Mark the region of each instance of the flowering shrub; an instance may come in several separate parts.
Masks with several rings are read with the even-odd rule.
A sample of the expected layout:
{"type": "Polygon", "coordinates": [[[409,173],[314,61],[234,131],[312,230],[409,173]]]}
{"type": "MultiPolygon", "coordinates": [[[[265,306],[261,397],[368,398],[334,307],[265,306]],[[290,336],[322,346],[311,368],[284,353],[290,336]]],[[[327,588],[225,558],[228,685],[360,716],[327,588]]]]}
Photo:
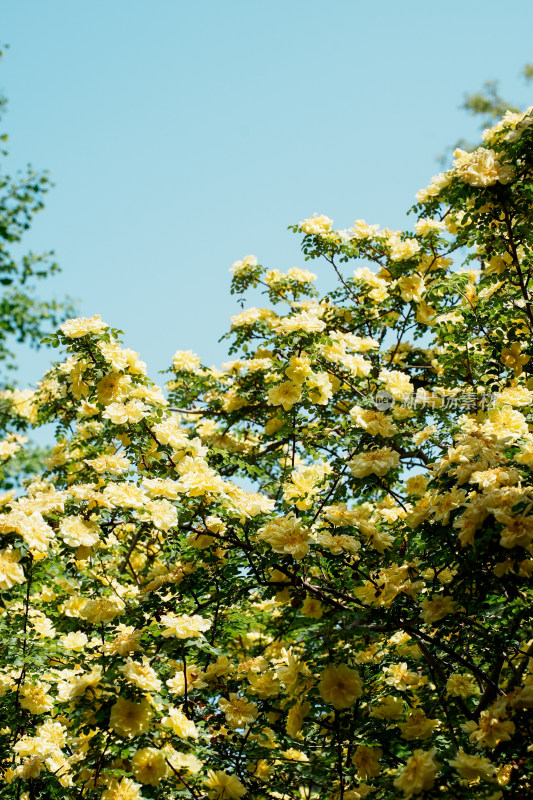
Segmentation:
{"type": "Polygon", "coordinates": [[[531,278],[533,270],[533,111],[505,115],[473,153],[457,151],[454,166],[418,194],[413,231],[392,231],[358,220],[349,230],[336,230],[328,217],[315,215],[296,226],[307,260],[326,261],[339,280],[335,289],[322,298],[315,288],[316,274],[306,269],[267,270],[251,255],[233,264],[232,292],[264,291],[266,307],[247,309],[231,319],[230,360],[221,369],[207,368],[193,352],[175,353],[166,395],[147,378],[145,365],[100,318],[68,320],[51,340],[68,354],[45,375],[36,392],[3,392],[1,463],[13,458],[28,426],[56,422],[56,444],[40,476],[0,497],[1,798],[79,798],[113,800],[161,798],[358,800],[362,798],[527,798],[533,789],[529,739],[533,698],[533,640],[530,578],[533,571],[533,371],[531,278]]]}

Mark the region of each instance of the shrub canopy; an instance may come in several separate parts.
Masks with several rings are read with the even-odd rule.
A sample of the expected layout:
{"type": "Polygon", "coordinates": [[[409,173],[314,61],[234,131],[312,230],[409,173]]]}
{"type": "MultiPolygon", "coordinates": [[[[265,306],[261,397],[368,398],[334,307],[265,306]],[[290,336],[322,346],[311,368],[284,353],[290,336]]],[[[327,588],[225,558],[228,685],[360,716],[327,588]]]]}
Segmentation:
{"type": "Polygon", "coordinates": [[[265,306],[247,308],[232,318],[228,337],[231,360],[219,369],[205,367],[194,353],[176,352],[166,395],[147,378],[145,365],[100,318],[68,320],[51,340],[67,352],[32,392],[4,391],[2,461],[14,456],[26,428],[53,421],[57,442],[44,470],[18,494],[13,489],[0,496],[0,585],[1,797],[124,800],[167,798],[358,800],[362,798],[526,798],[532,789],[529,740],[533,694],[533,644],[530,578],[533,571],[533,370],[531,281],[533,266],[533,111],[506,114],[474,152],[456,151],[454,165],[417,194],[412,231],[393,231],[358,220],[348,230],[336,230],[330,218],[315,215],[296,226],[306,259],[328,265],[337,278],[336,287],[322,298],[315,288],[316,275],[307,269],[267,270],[251,255],[232,265],[232,293],[264,292],[265,306]]]}

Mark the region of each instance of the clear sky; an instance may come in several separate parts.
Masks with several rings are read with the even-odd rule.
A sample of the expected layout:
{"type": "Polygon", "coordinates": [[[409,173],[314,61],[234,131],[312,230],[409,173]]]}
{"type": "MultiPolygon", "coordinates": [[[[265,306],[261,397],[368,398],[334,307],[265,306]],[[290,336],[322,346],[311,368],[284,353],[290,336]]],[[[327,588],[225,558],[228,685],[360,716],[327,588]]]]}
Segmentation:
{"type": "MultiPolygon", "coordinates": [[[[100,313],[107,322],[126,331],[126,344],[141,352],[153,377],[169,364],[175,349],[194,349],[209,364],[224,361],[226,348],[216,342],[239,307],[229,293],[229,268],[236,259],[253,252],[263,264],[283,270],[303,263],[297,238],[286,227],[316,212],[329,214],[339,227],[349,227],[356,218],[400,228],[416,191],[439,170],[434,157],[461,136],[475,138],[477,124],[459,109],[464,90],[477,91],[485,79],[500,78],[503,92],[525,106],[532,103],[519,71],[532,58],[533,5],[530,0],[423,0],[329,0],[225,0],[76,0],[21,0],[1,4],[1,39],[10,46],[0,71],[0,82],[10,102],[3,126],[10,136],[11,170],[30,161],[37,168],[48,168],[56,185],[26,242],[34,251],[54,249],[63,274],[41,290],[79,298],[80,315],[100,313]]],[[[21,357],[22,379],[35,382],[51,356],[21,357]]]]}

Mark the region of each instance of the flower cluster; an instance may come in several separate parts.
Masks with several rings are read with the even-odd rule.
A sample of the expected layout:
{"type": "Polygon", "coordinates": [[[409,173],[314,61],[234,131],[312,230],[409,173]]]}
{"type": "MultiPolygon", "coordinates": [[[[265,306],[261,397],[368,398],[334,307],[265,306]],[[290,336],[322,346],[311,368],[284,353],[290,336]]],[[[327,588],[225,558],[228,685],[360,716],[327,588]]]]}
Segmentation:
{"type": "Polygon", "coordinates": [[[3,392],[0,470],[20,455],[32,426],[55,423],[56,441],[37,475],[0,494],[0,796],[14,800],[43,797],[95,800],[201,800],[334,800],[440,798],[495,800],[530,796],[533,789],[529,739],[533,701],[533,635],[531,612],[533,561],[533,206],[533,112],[505,116],[473,153],[457,152],[453,166],[418,194],[414,230],[394,231],[358,219],[350,229],[336,230],[330,217],[315,215],[297,225],[306,259],[333,266],[339,284],[322,298],[316,291],[317,270],[267,270],[251,254],[232,264],[232,292],[263,291],[266,300],[233,316],[228,336],[231,359],[219,369],[206,367],[192,351],[175,352],[165,393],[149,380],[145,364],[100,317],[68,320],[52,339],[65,353],[33,390],[3,392]],[[469,394],[467,407],[450,401],[469,394]]]}

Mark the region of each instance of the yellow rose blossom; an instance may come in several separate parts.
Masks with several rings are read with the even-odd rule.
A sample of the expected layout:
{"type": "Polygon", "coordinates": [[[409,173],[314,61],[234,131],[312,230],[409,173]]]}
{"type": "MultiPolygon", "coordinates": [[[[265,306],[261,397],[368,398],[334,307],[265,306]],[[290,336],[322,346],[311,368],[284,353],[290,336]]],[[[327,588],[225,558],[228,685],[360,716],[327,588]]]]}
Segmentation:
{"type": "Polygon", "coordinates": [[[146,692],[159,692],[161,688],[162,683],[146,657],[141,663],[133,661],[129,656],[125,664],[118,669],[123,673],[125,679],[136,686],[140,689],[146,692]]]}
{"type": "Polygon", "coordinates": [[[259,530],[258,537],[259,539],[268,543],[276,553],[288,554],[297,560],[301,560],[309,551],[309,544],[311,540],[310,531],[303,525],[302,520],[292,516],[279,517],[268,523],[259,530]]]}
{"type": "Polygon", "coordinates": [[[87,600],[80,611],[80,616],[95,625],[102,623],[108,623],[124,612],[124,604],[120,599],[113,596],[114,597],[103,597],[87,600]]]}
{"type": "Polygon", "coordinates": [[[349,463],[350,471],[355,478],[362,478],[372,474],[382,477],[390,470],[399,467],[399,454],[395,451],[388,447],[379,449],[366,451],[353,457],[349,463]]]}
{"type": "Polygon", "coordinates": [[[491,763],[489,759],[485,757],[467,754],[463,750],[459,750],[455,758],[448,762],[461,776],[469,781],[474,781],[480,778],[484,780],[492,780],[496,771],[495,765],[491,763]]]}
{"type": "Polygon", "coordinates": [[[173,636],[180,639],[198,638],[211,627],[211,622],[198,615],[189,616],[184,614],[180,615],[170,613],[161,616],[161,624],[166,627],[162,634],[166,638],[173,636]]]}
{"type": "Polygon", "coordinates": [[[350,416],[355,425],[364,429],[373,436],[379,435],[385,438],[391,437],[399,431],[394,422],[388,415],[381,411],[372,408],[366,409],[356,405],[350,411],[350,416]]]}
{"type": "Polygon", "coordinates": [[[418,795],[425,791],[429,790],[433,787],[436,775],[440,766],[434,757],[436,751],[433,747],[430,751],[425,751],[418,749],[414,751],[413,755],[408,758],[406,765],[394,781],[394,785],[403,792],[406,798],[410,798],[414,795],[418,795]]]}
{"type": "Polygon", "coordinates": [[[67,516],[61,522],[59,528],[60,535],[67,546],[72,547],[79,547],[81,546],[90,547],[94,545],[99,541],[100,535],[100,529],[98,525],[95,521],[76,516],[67,516]]]}
{"type": "Polygon", "coordinates": [[[175,734],[181,738],[189,738],[198,739],[198,732],[194,722],[188,718],[182,710],[171,705],[168,709],[168,715],[162,719],[161,724],[165,727],[172,729],[175,734]]]}
{"type": "Polygon", "coordinates": [[[257,260],[256,256],[252,255],[247,255],[241,260],[234,262],[230,270],[232,274],[236,275],[245,272],[249,269],[257,266],[257,260]]]}
{"type": "Polygon", "coordinates": [[[470,153],[457,148],[454,154],[454,165],[456,173],[461,181],[476,187],[486,187],[491,186],[499,182],[503,184],[509,183],[513,175],[512,167],[501,164],[495,151],[490,149],[480,147],[470,153]]]}
{"type": "Polygon", "coordinates": [[[431,624],[442,619],[447,615],[456,613],[459,609],[458,603],[449,595],[434,595],[430,598],[425,598],[421,603],[421,617],[426,624],[431,624]]]}
{"type": "Polygon", "coordinates": [[[322,698],[326,703],[330,703],[337,709],[349,708],[355,701],[361,697],[362,691],[362,683],[358,672],[349,668],[344,663],[337,666],[330,665],[320,674],[319,692],[322,698]]]}
{"type": "Polygon", "coordinates": [[[237,776],[218,770],[209,770],[205,782],[208,789],[208,797],[212,800],[240,800],[246,793],[245,787],[237,776]]]}
{"type": "Polygon", "coordinates": [[[158,786],[161,781],[169,775],[169,769],[164,752],[152,747],[147,747],[136,751],[132,759],[132,772],[136,780],[140,781],[141,784],[146,784],[154,786],[158,786]]]}
{"type": "Polygon", "coordinates": [[[153,713],[150,705],[146,699],[139,702],[134,702],[120,697],[112,707],[111,710],[109,723],[110,727],[115,733],[123,738],[127,738],[139,735],[146,732],[149,728],[153,713]]]}
{"type": "Polygon", "coordinates": [[[258,710],[256,704],[234,693],[230,693],[229,699],[221,698],[219,701],[219,706],[225,715],[227,723],[233,728],[238,728],[243,727],[253,722],[256,718],[258,714],[258,710]]]}
{"type": "Polygon", "coordinates": [[[103,413],[103,417],[109,420],[116,425],[120,425],[136,423],[143,419],[148,414],[149,410],[147,406],[139,400],[134,399],[125,403],[113,402],[108,405],[103,413]]]}
{"type": "Polygon", "coordinates": [[[426,739],[430,737],[435,729],[439,726],[439,721],[435,719],[429,719],[422,710],[416,709],[408,714],[406,721],[398,725],[401,732],[401,737],[406,740],[419,739],[426,739]]]}
{"type": "Polygon", "coordinates": [[[478,692],[477,686],[471,676],[459,673],[453,673],[448,679],[446,683],[446,690],[451,696],[460,697],[464,699],[478,692]]]}
{"type": "Polygon", "coordinates": [[[501,358],[502,363],[506,366],[513,369],[515,377],[518,377],[523,371],[523,366],[530,361],[531,357],[521,352],[521,345],[518,343],[512,343],[510,347],[502,349],[501,358]]]}
{"type": "Polygon", "coordinates": [[[405,691],[411,686],[417,684],[419,679],[417,674],[410,671],[407,666],[407,662],[401,662],[387,667],[383,667],[383,671],[385,675],[385,682],[400,691],[405,691]]]}
{"type": "Polygon", "coordinates": [[[299,223],[299,226],[305,234],[319,235],[330,232],[332,227],[333,221],[325,215],[318,215],[315,213],[312,218],[308,218],[299,223]]]}
{"type": "Polygon", "coordinates": [[[109,326],[101,320],[100,315],[96,315],[90,318],[77,318],[69,319],[60,326],[60,329],[64,335],[70,338],[79,338],[88,334],[97,334],[103,332],[109,326]]]}
{"type": "Polygon", "coordinates": [[[191,351],[183,351],[177,350],[172,359],[172,366],[177,371],[182,371],[194,373],[198,370],[201,364],[201,358],[191,351]]]}
{"type": "Polygon", "coordinates": [[[298,703],[290,707],[287,717],[286,724],[286,732],[293,738],[302,738],[300,732],[305,718],[309,713],[311,707],[309,703],[304,703],[302,704],[298,703]]]}
{"type": "Polygon", "coordinates": [[[54,699],[49,695],[50,685],[38,680],[34,682],[25,682],[21,687],[21,694],[19,701],[21,707],[36,715],[46,713],[51,711],[54,705],[54,699]]]}
{"type": "Polygon", "coordinates": [[[510,741],[515,731],[515,724],[510,720],[502,719],[492,713],[490,707],[487,711],[482,711],[477,723],[473,721],[468,721],[462,725],[463,729],[469,734],[469,740],[478,747],[483,748],[496,748],[500,742],[510,741]]]}
{"type": "Polygon", "coordinates": [[[143,800],[138,790],[142,787],[129,778],[124,777],[119,781],[113,780],[105,791],[101,794],[101,800],[143,800]]]}
{"type": "Polygon", "coordinates": [[[383,754],[382,748],[376,747],[372,747],[360,744],[357,748],[352,758],[352,762],[357,770],[357,777],[364,780],[368,778],[373,778],[378,776],[381,771],[381,766],[379,762],[383,754]]]}
{"type": "Polygon", "coordinates": [[[404,705],[401,699],[389,695],[380,699],[379,703],[372,707],[370,712],[370,716],[379,719],[387,719],[396,720],[400,718],[403,712],[404,705]]]}
{"type": "Polygon", "coordinates": [[[0,550],[0,590],[8,590],[17,584],[24,583],[26,579],[22,566],[18,563],[21,558],[21,552],[10,548],[0,550]]]}

